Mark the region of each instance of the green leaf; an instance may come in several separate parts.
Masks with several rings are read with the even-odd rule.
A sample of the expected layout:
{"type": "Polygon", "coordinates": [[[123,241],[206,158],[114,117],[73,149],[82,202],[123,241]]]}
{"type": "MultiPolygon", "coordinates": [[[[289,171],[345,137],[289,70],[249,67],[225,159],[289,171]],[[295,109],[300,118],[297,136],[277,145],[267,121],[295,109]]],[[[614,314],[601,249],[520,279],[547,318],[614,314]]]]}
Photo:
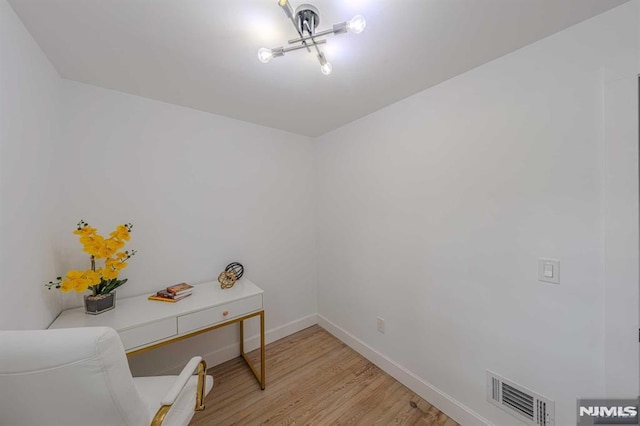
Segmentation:
{"type": "Polygon", "coordinates": [[[112,292],[112,291],[126,283],[129,279],[118,280],[114,278],[114,279],[108,281],[108,282],[103,289],[102,293],[100,294],[107,294],[112,292]]]}

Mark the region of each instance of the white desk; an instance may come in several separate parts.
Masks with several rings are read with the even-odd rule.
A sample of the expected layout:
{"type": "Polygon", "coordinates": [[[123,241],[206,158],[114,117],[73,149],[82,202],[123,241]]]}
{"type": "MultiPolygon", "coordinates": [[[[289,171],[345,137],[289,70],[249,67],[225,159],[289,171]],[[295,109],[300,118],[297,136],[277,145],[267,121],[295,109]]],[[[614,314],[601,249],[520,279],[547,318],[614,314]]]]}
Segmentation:
{"type": "Polygon", "coordinates": [[[200,284],[194,286],[192,295],[175,303],[148,300],[146,295],[117,299],[115,309],[98,315],[87,315],[82,307],[62,311],[49,328],[62,328],[96,326],[107,326],[115,329],[120,335],[128,357],[145,351],[234,323],[240,322],[240,344],[241,354],[258,380],[262,389],[266,387],[265,374],[265,349],[263,291],[252,282],[242,278],[231,289],[221,289],[217,281],[200,284]],[[261,370],[259,374],[244,352],[244,319],[260,316],[260,330],[261,370]]]}

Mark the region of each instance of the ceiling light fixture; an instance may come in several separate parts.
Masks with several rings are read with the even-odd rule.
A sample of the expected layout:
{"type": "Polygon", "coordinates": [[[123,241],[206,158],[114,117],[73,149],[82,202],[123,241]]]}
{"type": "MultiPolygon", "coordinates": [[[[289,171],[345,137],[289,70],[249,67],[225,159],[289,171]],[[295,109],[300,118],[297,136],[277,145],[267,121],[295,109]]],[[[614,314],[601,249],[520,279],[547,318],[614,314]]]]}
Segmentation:
{"type": "Polygon", "coordinates": [[[294,12],[288,0],[278,0],[278,4],[292,23],[296,29],[299,37],[288,41],[289,47],[279,47],[270,49],[264,48],[259,49],[258,54],[258,58],[261,62],[265,63],[269,62],[272,58],[282,56],[286,53],[292,51],[306,48],[310,54],[313,47],[321,67],[321,72],[325,75],[329,75],[332,71],[332,66],[327,60],[324,54],[319,47],[322,44],[326,43],[326,39],[318,39],[322,37],[350,32],[357,34],[361,33],[364,29],[366,25],[366,19],[359,14],[349,21],[333,25],[331,29],[315,32],[319,22],[319,13],[316,7],[309,4],[300,5],[294,12]]]}

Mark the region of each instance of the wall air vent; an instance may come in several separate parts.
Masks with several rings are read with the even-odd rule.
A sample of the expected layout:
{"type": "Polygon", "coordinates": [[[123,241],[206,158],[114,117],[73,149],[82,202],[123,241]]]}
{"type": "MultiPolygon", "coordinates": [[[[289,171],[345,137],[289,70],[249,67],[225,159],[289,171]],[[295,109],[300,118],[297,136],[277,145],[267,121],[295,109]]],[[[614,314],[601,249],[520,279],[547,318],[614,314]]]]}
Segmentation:
{"type": "Polygon", "coordinates": [[[487,370],[486,372],[487,386],[487,401],[524,422],[527,424],[535,426],[555,426],[555,403],[553,401],[487,370]]]}

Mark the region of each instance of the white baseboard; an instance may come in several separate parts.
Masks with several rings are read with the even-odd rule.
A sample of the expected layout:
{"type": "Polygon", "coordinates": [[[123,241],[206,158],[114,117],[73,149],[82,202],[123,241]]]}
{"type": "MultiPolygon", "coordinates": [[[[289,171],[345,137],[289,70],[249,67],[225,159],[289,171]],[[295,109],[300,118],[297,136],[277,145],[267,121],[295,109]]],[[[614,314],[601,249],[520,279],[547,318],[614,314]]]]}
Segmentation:
{"type": "MultiPolygon", "coordinates": [[[[271,329],[265,331],[265,343],[268,344],[307,328],[317,323],[318,319],[316,313],[305,317],[301,318],[271,329]]],[[[206,362],[208,367],[212,367],[240,356],[239,344],[239,340],[236,340],[230,344],[201,356],[206,362]]],[[[245,353],[260,347],[260,336],[259,334],[249,337],[245,337],[245,353]]],[[[182,364],[162,371],[160,374],[178,374],[184,365],[182,364]]]]}
{"type": "Polygon", "coordinates": [[[490,422],[452,397],[380,353],[318,313],[316,323],[343,342],[417,394],[422,398],[435,406],[454,420],[462,425],[474,425],[493,426],[490,422]]]}

